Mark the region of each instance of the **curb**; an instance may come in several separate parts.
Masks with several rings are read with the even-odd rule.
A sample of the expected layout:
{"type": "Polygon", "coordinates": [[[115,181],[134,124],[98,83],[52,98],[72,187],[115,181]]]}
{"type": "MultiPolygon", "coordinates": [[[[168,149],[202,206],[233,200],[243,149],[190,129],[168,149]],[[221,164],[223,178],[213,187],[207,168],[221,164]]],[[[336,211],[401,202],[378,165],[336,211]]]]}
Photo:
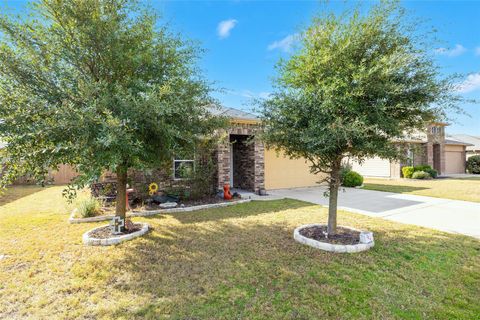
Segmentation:
{"type": "MultiPolygon", "coordinates": [[[[296,228],[294,231],[294,239],[298,242],[312,247],[318,249],[330,252],[341,253],[354,253],[368,250],[369,249],[374,246],[374,242],[366,243],[361,243],[354,245],[346,245],[332,244],[316,240],[302,236],[300,233],[301,230],[308,227],[321,226],[325,226],[325,224],[307,224],[296,228]]],[[[343,226],[341,227],[355,231],[360,232],[362,231],[351,227],[343,226]]]]}
{"type": "Polygon", "coordinates": [[[93,238],[89,236],[89,233],[97,229],[105,227],[106,226],[101,226],[90,230],[84,233],[82,237],[82,240],[85,245],[92,246],[106,246],[119,244],[119,243],[130,240],[143,235],[148,232],[150,226],[146,223],[139,223],[142,224],[142,228],[138,231],[128,234],[114,237],[110,238],[104,239],[93,238]]]}

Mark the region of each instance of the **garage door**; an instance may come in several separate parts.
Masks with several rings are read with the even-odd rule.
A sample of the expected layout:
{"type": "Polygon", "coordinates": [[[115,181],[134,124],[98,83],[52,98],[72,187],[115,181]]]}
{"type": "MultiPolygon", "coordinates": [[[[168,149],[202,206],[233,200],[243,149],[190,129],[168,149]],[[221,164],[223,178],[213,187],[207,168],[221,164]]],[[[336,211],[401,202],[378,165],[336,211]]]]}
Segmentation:
{"type": "Polygon", "coordinates": [[[463,152],[453,151],[445,151],[445,174],[464,173],[465,171],[465,161],[463,152]]]}
{"type": "Polygon", "coordinates": [[[350,162],[352,166],[352,170],[356,171],[364,176],[377,177],[390,177],[390,161],[376,157],[370,158],[364,161],[361,165],[354,161],[350,162]]]}
{"type": "Polygon", "coordinates": [[[316,186],[318,181],[321,180],[321,175],[311,174],[309,166],[305,159],[291,159],[285,156],[281,153],[277,155],[276,151],[265,149],[265,188],[268,190],[275,189],[288,188],[301,187],[316,186]]]}

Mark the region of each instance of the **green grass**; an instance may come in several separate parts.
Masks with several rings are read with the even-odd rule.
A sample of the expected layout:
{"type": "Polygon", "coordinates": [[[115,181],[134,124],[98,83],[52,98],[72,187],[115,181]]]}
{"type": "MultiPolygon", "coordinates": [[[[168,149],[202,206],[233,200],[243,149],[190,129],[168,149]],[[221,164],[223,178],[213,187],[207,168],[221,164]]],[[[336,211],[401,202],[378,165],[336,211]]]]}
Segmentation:
{"type": "Polygon", "coordinates": [[[436,197],[457,200],[480,202],[480,177],[471,177],[467,178],[443,178],[428,180],[400,179],[394,180],[376,179],[365,178],[363,189],[398,193],[402,193],[436,197]]]}
{"type": "MultiPolygon", "coordinates": [[[[9,256],[0,261],[0,318],[70,319],[75,318],[102,319],[332,319],[475,319],[480,315],[480,241],[472,238],[444,233],[344,212],[339,212],[339,224],[370,230],[375,233],[376,245],[371,251],[357,254],[334,254],[320,251],[294,242],[292,235],[295,226],[307,223],[326,221],[326,209],[308,203],[291,200],[248,203],[225,208],[195,212],[161,215],[136,220],[148,222],[154,229],[145,236],[113,247],[85,247],[80,240],[84,232],[103,223],[69,225],[67,221],[69,210],[61,197],[61,187],[52,187],[41,191],[27,192],[12,201],[0,201],[0,253],[9,256]]],[[[13,192],[22,193],[23,188],[16,188],[13,192]]]]}

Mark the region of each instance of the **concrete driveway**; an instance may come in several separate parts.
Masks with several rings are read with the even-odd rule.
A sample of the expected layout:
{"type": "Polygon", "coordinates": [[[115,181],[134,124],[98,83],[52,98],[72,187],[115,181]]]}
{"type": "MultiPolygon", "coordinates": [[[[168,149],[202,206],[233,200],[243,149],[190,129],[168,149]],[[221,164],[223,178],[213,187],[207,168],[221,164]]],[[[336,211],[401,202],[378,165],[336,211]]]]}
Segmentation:
{"type": "MultiPolygon", "coordinates": [[[[426,227],[448,232],[462,234],[475,237],[480,239],[480,203],[471,202],[404,194],[348,188],[344,188],[344,191],[339,191],[339,208],[349,211],[398,222],[426,227]]],[[[321,205],[328,205],[328,198],[323,197],[326,187],[311,187],[309,188],[301,188],[273,190],[268,193],[273,196],[297,199],[321,205]]]]}

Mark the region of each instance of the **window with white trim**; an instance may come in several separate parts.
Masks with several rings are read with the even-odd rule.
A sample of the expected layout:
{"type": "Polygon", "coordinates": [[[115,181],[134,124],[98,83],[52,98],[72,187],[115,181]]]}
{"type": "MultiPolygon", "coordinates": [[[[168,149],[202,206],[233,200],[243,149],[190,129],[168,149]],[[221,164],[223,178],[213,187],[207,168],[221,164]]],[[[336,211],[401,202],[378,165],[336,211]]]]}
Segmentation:
{"type": "Polygon", "coordinates": [[[174,179],[177,180],[187,179],[190,178],[194,170],[194,160],[179,160],[175,159],[173,162],[173,171],[174,179]]]}

